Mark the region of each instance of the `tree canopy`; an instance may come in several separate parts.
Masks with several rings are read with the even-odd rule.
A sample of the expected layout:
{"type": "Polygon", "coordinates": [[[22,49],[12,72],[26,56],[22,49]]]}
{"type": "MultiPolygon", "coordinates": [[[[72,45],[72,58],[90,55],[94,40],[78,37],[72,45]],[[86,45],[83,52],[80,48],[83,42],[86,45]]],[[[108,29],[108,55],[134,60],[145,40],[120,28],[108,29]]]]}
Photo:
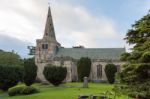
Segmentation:
{"type": "Polygon", "coordinates": [[[135,44],[134,49],[136,49],[141,46],[147,41],[150,36],[150,15],[148,12],[148,14],[144,16],[144,17],[139,20],[134,23],[136,24],[133,24],[131,29],[129,29],[126,35],[125,40],[128,40],[126,41],[130,44],[134,44],[134,46],[135,44]]]}
{"type": "Polygon", "coordinates": [[[149,99],[150,95],[150,13],[144,16],[144,17],[137,21],[133,24],[131,29],[129,29],[126,35],[125,39],[127,42],[128,43],[134,45],[134,46],[131,53],[129,53],[123,54],[121,59],[128,62],[126,64],[124,69],[120,74],[120,80],[119,78],[120,83],[122,83],[126,85],[123,89],[129,94],[127,95],[134,96],[134,98],[137,94],[140,98],[141,99],[149,99]]]}
{"type": "Polygon", "coordinates": [[[13,65],[17,66],[21,66],[22,65],[23,67],[23,62],[20,56],[16,53],[12,51],[13,52],[8,52],[1,50],[0,51],[0,64],[4,65],[15,66],[13,65]]]}

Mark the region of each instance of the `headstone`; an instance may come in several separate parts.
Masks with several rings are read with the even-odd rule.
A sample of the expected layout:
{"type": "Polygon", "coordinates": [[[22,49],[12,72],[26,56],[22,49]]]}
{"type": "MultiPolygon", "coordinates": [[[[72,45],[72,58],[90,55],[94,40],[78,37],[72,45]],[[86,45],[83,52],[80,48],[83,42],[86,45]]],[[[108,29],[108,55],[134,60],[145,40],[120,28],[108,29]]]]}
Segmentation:
{"type": "Polygon", "coordinates": [[[107,97],[105,96],[97,95],[93,95],[92,94],[91,99],[107,99],[107,97]]]}
{"type": "Polygon", "coordinates": [[[84,77],[83,88],[88,88],[88,77],[84,77]]]}
{"type": "Polygon", "coordinates": [[[106,96],[101,96],[101,99],[107,99],[106,96]]]}
{"type": "Polygon", "coordinates": [[[78,99],[89,99],[89,95],[80,95],[79,94],[78,99]]]}
{"type": "Polygon", "coordinates": [[[90,97],[92,98],[90,99],[98,99],[98,96],[94,95],[90,97]]]}

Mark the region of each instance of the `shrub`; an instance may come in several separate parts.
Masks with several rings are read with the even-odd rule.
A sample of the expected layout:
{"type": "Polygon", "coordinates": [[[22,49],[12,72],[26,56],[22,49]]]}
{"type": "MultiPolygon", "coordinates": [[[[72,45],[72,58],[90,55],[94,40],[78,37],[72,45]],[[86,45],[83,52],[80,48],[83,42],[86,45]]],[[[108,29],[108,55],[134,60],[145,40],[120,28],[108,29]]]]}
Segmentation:
{"type": "Polygon", "coordinates": [[[91,59],[84,57],[80,59],[77,64],[78,76],[79,81],[83,81],[84,76],[85,77],[89,77],[91,69],[91,59]]]}
{"type": "Polygon", "coordinates": [[[22,75],[20,71],[21,68],[17,66],[4,66],[0,65],[0,89],[4,90],[8,90],[9,88],[14,86],[20,81],[20,77],[22,77],[19,75],[22,75]]]}
{"type": "Polygon", "coordinates": [[[36,88],[29,86],[17,86],[10,88],[8,91],[9,96],[23,95],[27,95],[32,94],[39,92],[36,88]]]}
{"type": "Polygon", "coordinates": [[[33,58],[31,59],[24,60],[24,83],[28,86],[29,86],[33,84],[36,78],[37,74],[37,66],[36,66],[33,58]]]}
{"type": "Polygon", "coordinates": [[[48,64],[50,65],[47,65],[44,69],[43,73],[46,79],[55,86],[57,86],[62,83],[62,82],[66,77],[67,73],[67,69],[68,68],[59,66],[55,66],[48,64]]]}
{"type": "Polygon", "coordinates": [[[37,89],[31,86],[27,86],[25,87],[24,87],[21,93],[24,95],[27,95],[37,93],[39,92],[37,89]]]}
{"type": "Polygon", "coordinates": [[[105,68],[105,72],[109,83],[112,83],[110,84],[114,83],[115,79],[115,74],[117,71],[117,67],[113,64],[107,64],[105,68]]]}
{"type": "Polygon", "coordinates": [[[22,91],[24,87],[23,86],[19,86],[17,87],[13,87],[8,90],[9,97],[10,96],[14,96],[22,94],[22,91]]]}

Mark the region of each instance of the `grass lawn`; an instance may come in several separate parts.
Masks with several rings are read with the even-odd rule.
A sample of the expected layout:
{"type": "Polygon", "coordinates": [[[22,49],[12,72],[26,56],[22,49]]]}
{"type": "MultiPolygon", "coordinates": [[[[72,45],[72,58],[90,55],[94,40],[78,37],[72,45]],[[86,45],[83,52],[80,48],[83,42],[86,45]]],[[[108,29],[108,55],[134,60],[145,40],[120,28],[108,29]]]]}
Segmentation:
{"type": "Polygon", "coordinates": [[[0,91],[0,94],[4,93],[1,89],[0,91]]]}
{"type": "MultiPolygon", "coordinates": [[[[82,84],[83,83],[66,83],[68,84],[64,84],[58,87],[55,87],[51,85],[47,85],[35,84],[33,86],[37,87],[40,91],[41,92],[36,94],[24,96],[16,96],[10,97],[8,96],[2,99],[77,99],[78,95],[83,94],[96,94],[104,92],[108,90],[112,90],[113,86],[114,85],[107,84],[91,83],[89,84],[89,88],[81,88],[82,84]]],[[[127,99],[127,97],[125,96],[119,96],[121,97],[117,97],[117,99],[127,99]]]]}

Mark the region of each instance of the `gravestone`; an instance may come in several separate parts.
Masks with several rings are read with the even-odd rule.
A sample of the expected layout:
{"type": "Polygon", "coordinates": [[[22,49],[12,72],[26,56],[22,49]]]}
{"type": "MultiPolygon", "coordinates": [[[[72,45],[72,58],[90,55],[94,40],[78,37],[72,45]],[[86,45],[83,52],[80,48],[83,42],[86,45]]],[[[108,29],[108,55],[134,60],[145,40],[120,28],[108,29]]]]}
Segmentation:
{"type": "Polygon", "coordinates": [[[92,98],[90,99],[98,99],[98,96],[94,95],[90,97],[92,98]]]}
{"type": "Polygon", "coordinates": [[[84,77],[83,88],[88,88],[88,77],[84,77]]]}
{"type": "Polygon", "coordinates": [[[105,96],[97,95],[93,95],[92,94],[91,99],[107,99],[107,97],[105,96]]]}
{"type": "Polygon", "coordinates": [[[107,97],[105,96],[101,96],[101,99],[107,99],[107,97]]]}
{"type": "Polygon", "coordinates": [[[79,94],[78,99],[89,99],[90,96],[88,95],[80,95],[79,94]]]}

